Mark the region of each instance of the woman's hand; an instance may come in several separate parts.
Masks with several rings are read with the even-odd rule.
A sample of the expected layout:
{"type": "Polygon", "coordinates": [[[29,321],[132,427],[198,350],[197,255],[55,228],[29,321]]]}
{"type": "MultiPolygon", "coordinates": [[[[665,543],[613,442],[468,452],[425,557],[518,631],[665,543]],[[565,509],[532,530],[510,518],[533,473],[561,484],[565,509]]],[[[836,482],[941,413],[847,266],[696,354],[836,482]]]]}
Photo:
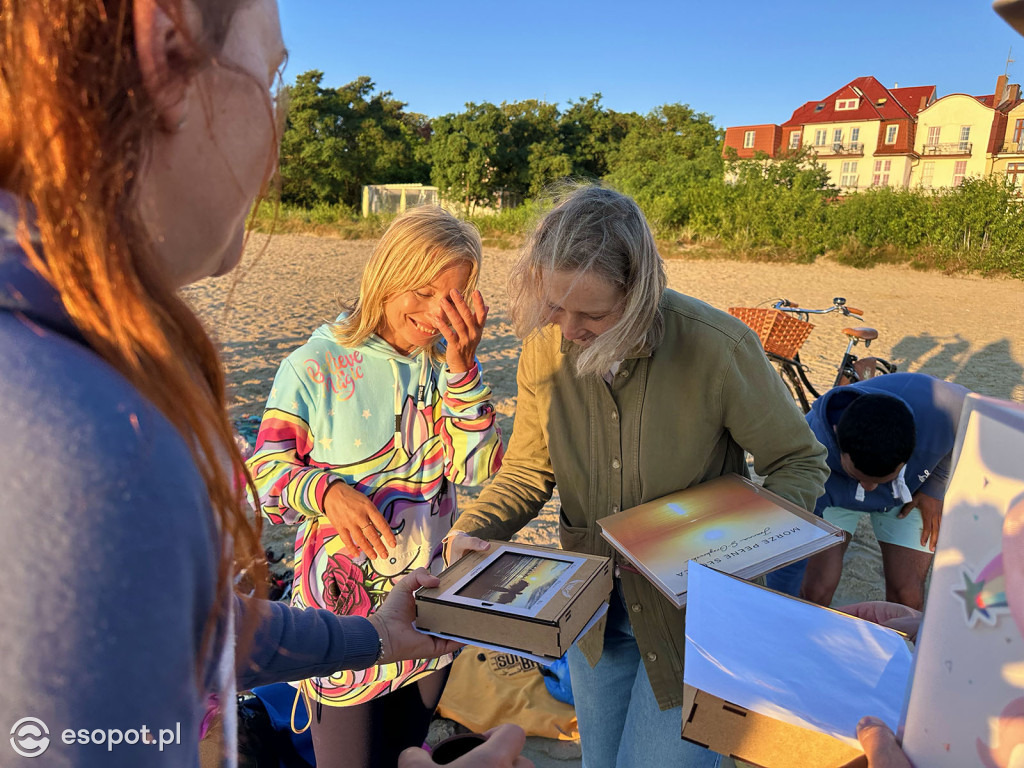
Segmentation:
{"type": "Polygon", "coordinates": [[[397,582],[378,610],[367,618],[375,628],[383,642],[383,653],[378,662],[384,664],[402,660],[434,658],[461,648],[464,644],[424,634],[415,629],[413,623],[416,614],[414,593],[420,586],[435,587],[441,582],[424,568],[418,568],[397,582]]]}
{"type": "Polygon", "coordinates": [[[445,559],[448,565],[453,564],[462,558],[467,553],[473,551],[486,551],[490,548],[490,544],[486,541],[461,532],[457,532],[448,539],[445,555],[445,559]]]}
{"type": "Polygon", "coordinates": [[[868,601],[836,608],[842,612],[902,632],[914,640],[918,632],[923,614],[919,611],[897,603],[882,601],[868,601]]]}
{"type": "Polygon", "coordinates": [[[343,481],[336,481],[329,486],[324,499],[324,514],[337,531],[342,543],[342,552],[346,557],[354,558],[362,553],[371,559],[388,557],[390,547],[396,547],[397,540],[387,522],[369,498],[343,481]]]}
{"type": "Polygon", "coordinates": [[[446,362],[450,373],[462,373],[471,369],[475,363],[475,353],[482,336],[483,329],[489,309],[484,304],[480,290],[475,291],[473,295],[474,308],[470,308],[460,292],[453,289],[448,296],[440,300],[441,310],[435,320],[437,329],[447,342],[446,362]]]}
{"type": "Polygon", "coordinates": [[[857,737],[867,757],[868,768],[914,768],[903,752],[892,731],[880,720],[874,717],[863,717],[857,725],[857,737]]]}

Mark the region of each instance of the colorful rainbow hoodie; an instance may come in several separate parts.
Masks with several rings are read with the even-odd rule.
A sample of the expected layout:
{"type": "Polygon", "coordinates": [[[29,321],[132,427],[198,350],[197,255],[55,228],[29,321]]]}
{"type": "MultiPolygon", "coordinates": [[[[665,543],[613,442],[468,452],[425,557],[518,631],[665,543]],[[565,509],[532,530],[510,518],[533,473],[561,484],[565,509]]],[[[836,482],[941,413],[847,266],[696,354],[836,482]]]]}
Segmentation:
{"type": "MultiPolygon", "coordinates": [[[[436,573],[441,568],[441,543],[458,514],[455,485],[478,485],[500,467],[503,449],[488,388],[482,382],[479,363],[469,371],[455,375],[431,362],[427,353],[407,358],[375,335],[354,350],[341,346],[327,323],[282,363],[275,378],[249,466],[255,480],[265,517],[272,523],[301,523],[296,536],[293,606],[325,608],[339,614],[365,616],[376,610],[399,576],[424,565],[436,573]],[[351,560],[343,555],[336,531],[323,514],[323,500],[329,485],[344,481],[368,496],[388,522],[398,541],[388,558],[351,560]]],[[[359,704],[389,692],[449,663],[451,656],[435,660],[407,661],[295,683],[317,702],[340,706],[359,704]]]]}

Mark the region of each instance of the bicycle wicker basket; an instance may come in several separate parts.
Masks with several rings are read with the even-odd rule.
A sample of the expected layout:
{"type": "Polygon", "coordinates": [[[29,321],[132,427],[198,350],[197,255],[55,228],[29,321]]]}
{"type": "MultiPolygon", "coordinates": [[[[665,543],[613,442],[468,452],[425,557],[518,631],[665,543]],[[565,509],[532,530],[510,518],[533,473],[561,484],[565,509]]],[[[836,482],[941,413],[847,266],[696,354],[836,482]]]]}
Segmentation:
{"type": "Polygon", "coordinates": [[[731,307],[729,313],[744,322],[756,332],[765,351],[786,358],[793,358],[807,339],[814,327],[812,323],[801,320],[783,311],[767,308],[731,307]]]}

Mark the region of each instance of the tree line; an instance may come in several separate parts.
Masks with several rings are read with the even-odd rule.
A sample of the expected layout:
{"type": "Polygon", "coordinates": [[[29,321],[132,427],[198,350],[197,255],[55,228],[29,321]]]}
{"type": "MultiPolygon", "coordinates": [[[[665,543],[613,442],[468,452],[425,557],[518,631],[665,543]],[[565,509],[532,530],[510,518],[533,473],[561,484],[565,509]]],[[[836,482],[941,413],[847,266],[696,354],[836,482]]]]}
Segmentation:
{"type": "MultiPolygon", "coordinates": [[[[779,160],[723,158],[723,130],[714,125],[712,116],[682,104],[665,104],[644,115],[605,108],[599,94],[580,98],[564,107],[533,99],[501,104],[467,103],[461,112],[432,117],[405,110],[407,105],[364,76],[338,88],[324,87],[322,71],[302,73],[278,95],[285,113],[280,162],[281,202],[291,207],[357,211],[363,184],[418,183],[437,185],[446,200],[464,203],[465,209],[534,200],[553,182],[566,178],[603,180],[635,198],[662,237],[720,246],[728,251],[769,258],[812,260],[827,250],[854,264],[901,261],[942,268],[1005,272],[1024,277],[1024,220],[1020,196],[1000,177],[970,180],[950,191],[873,189],[841,197],[811,151],[803,149],[779,160]]],[[[507,226],[519,226],[527,217],[509,214],[507,226]]]]}
{"type": "Polygon", "coordinates": [[[502,196],[522,201],[538,196],[551,182],[567,177],[598,179],[620,176],[629,180],[657,179],[662,161],[685,161],[690,181],[705,181],[722,175],[721,142],[723,132],[712,124],[712,117],[681,104],[667,105],[646,115],[618,112],[602,106],[600,93],[576,100],[561,110],[557,105],[533,99],[502,104],[468,103],[463,111],[432,118],[410,111],[388,91],[378,91],[372,80],[364,76],[336,89],[323,86],[323,72],[313,70],[298,76],[294,84],[285,87],[280,98],[286,113],[280,162],[282,202],[304,206],[337,203],[356,208],[363,184],[418,183],[437,185],[446,199],[461,201],[469,206],[494,205],[502,196]]]}

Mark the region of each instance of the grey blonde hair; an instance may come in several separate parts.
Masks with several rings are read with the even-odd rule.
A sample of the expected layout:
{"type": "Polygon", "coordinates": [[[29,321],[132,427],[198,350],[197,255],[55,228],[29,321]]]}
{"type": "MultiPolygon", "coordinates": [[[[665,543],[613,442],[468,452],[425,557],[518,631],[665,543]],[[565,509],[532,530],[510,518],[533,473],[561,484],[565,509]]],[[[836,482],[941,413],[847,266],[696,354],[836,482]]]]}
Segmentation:
{"type": "Polygon", "coordinates": [[[541,219],[530,236],[522,254],[510,273],[509,289],[512,318],[517,335],[524,338],[541,331],[550,323],[550,310],[546,303],[543,287],[544,273],[552,271],[573,273],[578,277],[590,273],[615,285],[625,296],[622,318],[581,352],[576,364],[577,375],[601,375],[637,348],[650,352],[658,346],[664,334],[664,323],[659,308],[659,300],[667,284],[665,270],[648,223],[634,200],[609,188],[597,185],[577,186],[559,193],[554,208],[541,219]]]}
{"type": "MultiPolygon", "coordinates": [[[[395,219],[379,241],[362,275],[358,300],[346,318],[334,324],[332,330],[339,343],[349,348],[361,345],[383,326],[385,302],[399,293],[418,289],[430,283],[444,271],[461,263],[470,263],[471,271],[466,291],[467,302],[471,302],[471,295],[476,287],[482,259],[482,246],[479,233],[473,225],[460,220],[438,206],[422,206],[413,209],[395,219]]],[[[439,338],[430,349],[431,358],[439,364],[444,358],[439,346],[443,339],[439,338]]]]}

